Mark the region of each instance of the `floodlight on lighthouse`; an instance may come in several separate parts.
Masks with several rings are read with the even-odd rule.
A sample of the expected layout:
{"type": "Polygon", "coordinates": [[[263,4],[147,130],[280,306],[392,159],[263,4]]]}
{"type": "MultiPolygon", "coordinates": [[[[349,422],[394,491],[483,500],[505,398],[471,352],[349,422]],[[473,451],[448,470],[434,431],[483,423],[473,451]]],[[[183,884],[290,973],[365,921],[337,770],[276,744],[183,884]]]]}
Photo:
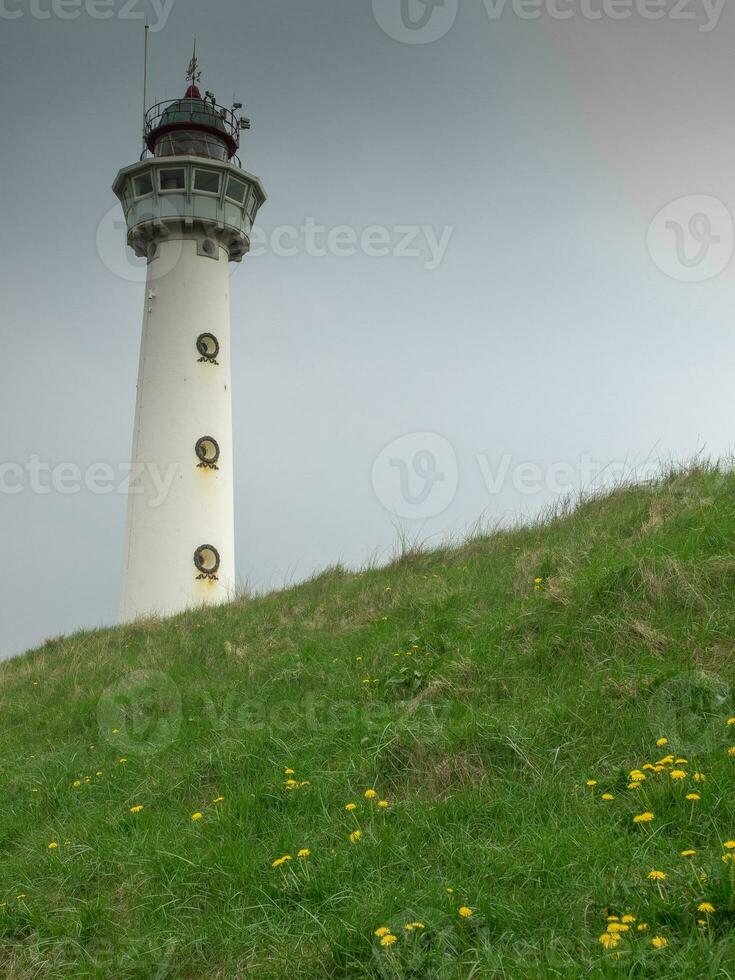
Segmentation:
{"type": "Polygon", "coordinates": [[[192,606],[225,602],[235,590],[234,506],[229,293],[229,261],[239,262],[249,250],[251,225],[266,196],[260,179],[244,170],[238,157],[241,123],[233,111],[217,105],[213,91],[200,94],[198,65],[192,57],[185,96],[149,107],[144,113],[144,149],[140,160],[118,172],[113,188],[122,205],[127,227],[127,242],[137,256],[148,260],[131,470],[138,475],[128,500],[121,621],[148,615],[172,615],[192,606]]]}

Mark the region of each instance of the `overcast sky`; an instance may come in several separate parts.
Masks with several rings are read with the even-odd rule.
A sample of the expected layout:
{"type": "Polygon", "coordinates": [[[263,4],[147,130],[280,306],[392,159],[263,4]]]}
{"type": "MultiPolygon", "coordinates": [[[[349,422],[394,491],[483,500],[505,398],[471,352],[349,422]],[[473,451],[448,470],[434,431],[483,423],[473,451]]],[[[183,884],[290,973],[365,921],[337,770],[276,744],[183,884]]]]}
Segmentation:
{"type": "Polygon", "coordinates": [[[338,561],[354,564],[390,556],[399,531],[436,544],[475,522],[532,515],[570,483],[588,485],[662,458],[728,454],[732,444],[734,135],[735,109],[735,11],[704,0],[665,4],[643,0],[556,0],[541,6],[448,0],[434,9],[417,0],[323,0],[107,0],[0,0],[2,248],[0,527],[6,553],[0,602],[0,656],[12,655],[59,633],[115,621],[120,592],[125,511],[124,466],[130,454],[145,272],[125,251],[121,216],[110,187],[117,171],[140,155],[144,13],[150,18],[150,100],[182,95],[194,34],[205,86],[227,104],[235,94],[254,121],[242,152],[244,166],[262,179],[269,195],[252,255],[231,270],[238,575],[255,589],[278,587],[338,561]]]}

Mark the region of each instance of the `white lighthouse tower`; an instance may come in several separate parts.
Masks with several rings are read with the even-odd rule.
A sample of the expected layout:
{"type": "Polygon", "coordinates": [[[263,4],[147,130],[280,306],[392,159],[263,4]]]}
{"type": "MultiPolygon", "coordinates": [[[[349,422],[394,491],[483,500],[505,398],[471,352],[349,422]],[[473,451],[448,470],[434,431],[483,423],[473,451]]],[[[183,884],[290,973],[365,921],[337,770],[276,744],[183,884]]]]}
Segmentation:
{"type": "Polygon", "coordinates": [[[157,104],[145,112],[144,149],[140,161],[119,171],[113,186],[125,213],[128,246],[148,260],[134,429],[120,620],[127,621],[146,615],[171,615],[198,604],[223,602],[232,596],[235,587],[233,461],[229,293],[229,262],[239,262],[248,250],[252,222],[266,195],[259,179],[243,170],[237,155],[241,129],[249,129],[249,120],[237,116],[238,102],[230,110],[218,105],[212,92],[200,93],[197,60],[193,56],[187,75],[189,85],[183,98],[157,104]]]}

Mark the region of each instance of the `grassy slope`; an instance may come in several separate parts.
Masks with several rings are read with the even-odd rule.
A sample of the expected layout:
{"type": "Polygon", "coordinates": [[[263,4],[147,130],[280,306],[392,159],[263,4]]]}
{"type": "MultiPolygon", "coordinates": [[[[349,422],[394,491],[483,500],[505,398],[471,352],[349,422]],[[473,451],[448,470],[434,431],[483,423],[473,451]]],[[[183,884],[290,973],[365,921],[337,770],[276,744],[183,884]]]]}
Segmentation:
{"type": "Polygon", "coordinates": [[[697,470],[655,486],[622,491],[540,526],[472,541],[457,550],[407,556],[386,569],[354,574],[336,569],[289,591],[163,622],[77,635],[0,665],[0,781],[0,975],[11,977],[223,977],[732,976],[735,959],[735,866],[722,863],[723,842],[735,836],[735,760],[726,753],[735,736],[726,719],[735,713],[735,477],[697,470]],[[628,770],[670,750],[690,759],[683,789],[665,773],[650,776],[641,790],[627,790],[628,770]],[[643,918],[651,929],[622,942],[617,961],[598,944],[607,909],[643,918]],[[707,898],[717,907],[707,930],[696,927],[695,905],[707,898]],[[386,924],[400,935],[394,947],[381,950],[372,930],[386,924]],[[362,796],[372,786],[392,805],[383,812],[362,796]],[[657,818],[648,826],[633,825],[632,814],[651,809],[657,818]],[[309,786],[285,790],[287,766],[309,786]],[[646,875],[654,867],[669,874],[659,891],[646,875]],[[105,690],[127,677],[128,698],[105,690]],[[402,930],[413,919],[426,924],[418,936],[402,930]],[[650,947],[656,933],[670,939],[667,950],[650,947]],[[285,852],[295,858],[279,869],[270,863],[285,852]],[[363,840],[347,842],[358,818],[363,840]],[[703,798],[693,805],[682,798],[696,788],[703,798]],[[470,920],[456,914],[463,903],[475,910],[470,920]],[[693,784],[694,769],[707,773],[706,783],[693,784]],[[685,847],[698,849],[693,860],[678,856],[685,847]]]}

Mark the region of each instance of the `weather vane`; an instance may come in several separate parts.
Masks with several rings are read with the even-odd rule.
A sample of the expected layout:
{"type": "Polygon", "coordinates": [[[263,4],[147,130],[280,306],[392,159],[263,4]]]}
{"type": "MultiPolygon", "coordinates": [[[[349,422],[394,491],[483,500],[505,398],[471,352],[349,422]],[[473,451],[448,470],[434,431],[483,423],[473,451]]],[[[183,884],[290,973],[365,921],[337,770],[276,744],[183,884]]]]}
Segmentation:
{"type": "Polygon", "coordinates": [[[194,44],[193,54],[188,67],[186,76],[189,81],[190,79],[191,84],[196,84],[200,79],[201,75],[201,71],[198,70],[198,61],[196,57],[196,41],[195,39],[194,44]]]}

